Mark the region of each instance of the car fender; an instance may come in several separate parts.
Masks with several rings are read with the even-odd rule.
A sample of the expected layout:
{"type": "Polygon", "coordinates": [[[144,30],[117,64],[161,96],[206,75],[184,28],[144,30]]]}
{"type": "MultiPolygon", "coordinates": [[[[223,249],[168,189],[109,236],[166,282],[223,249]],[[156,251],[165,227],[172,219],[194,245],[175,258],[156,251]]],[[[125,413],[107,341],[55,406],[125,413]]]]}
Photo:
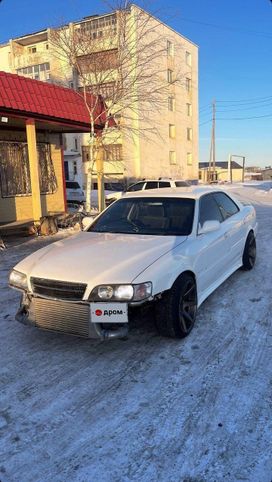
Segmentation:
{"type": "Polygon", "coordinates": [[[193,268],[188,262],[188,258],[181,253],[177,253],[173,252],[168,253],[162,257],[156,262],[151,265],[139,274],[133,281],[134,284],[143,283],[148,281],[152,281],[152,295],[155,296],[165,291],[170,289],[176,280],[182,273],[186,271],[191,271],[195,278],[195,274],[193,268]]]}

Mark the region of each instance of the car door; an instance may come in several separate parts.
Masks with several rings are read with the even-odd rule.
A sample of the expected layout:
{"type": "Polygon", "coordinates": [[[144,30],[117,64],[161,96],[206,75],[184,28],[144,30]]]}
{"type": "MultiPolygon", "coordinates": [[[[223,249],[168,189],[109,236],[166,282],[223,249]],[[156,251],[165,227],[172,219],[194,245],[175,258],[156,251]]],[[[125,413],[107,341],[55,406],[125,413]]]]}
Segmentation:
{"type": "Polygon", "coordinates": [[[246,231],[247,228],[243,222],[243,219],[239,208],[235,202],[224,192],[215,192],[214,195],[215,200],[217,203],[224,220],[223,222],[226,227],[227,236],[228,252],[227,250],[229,267],[237,265],[241,259],[245,241],[246,231]]]}
{"type": "Polygon", "coordinates": [[[198,284],[198,289],[199,293],[204,292],[209,289],[212,285],[216,284],[219,279],[223,277],[227,269],[227,250],[228,245],[226,227],[223,222],[223,217],[215,200],[212,194],[210,193],[200,197],[199,204],[198,229],[203,226],[205,221],[216,220],[220,222],[220,228],[216,231],[203,234],[197,234],[196,241],[195,266],[195,270],[197,274],[198,284]]]}

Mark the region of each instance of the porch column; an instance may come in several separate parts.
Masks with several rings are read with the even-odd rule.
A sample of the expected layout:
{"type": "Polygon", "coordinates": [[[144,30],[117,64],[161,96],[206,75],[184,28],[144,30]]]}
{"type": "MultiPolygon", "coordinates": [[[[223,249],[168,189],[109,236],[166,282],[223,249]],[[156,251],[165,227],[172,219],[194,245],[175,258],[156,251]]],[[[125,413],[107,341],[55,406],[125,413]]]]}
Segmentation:
{"type": "Polygon", "coordinates": [[[40,222],[42,215],[41,198],[40,194],[39,173],[39,166],[37,149],[36,134],[35,123],[34,119],[26,119],[26,130],[28,150],[29,162],[30,174],[32,194],[32,204],[34,224],[39,226],[40,222]]]}

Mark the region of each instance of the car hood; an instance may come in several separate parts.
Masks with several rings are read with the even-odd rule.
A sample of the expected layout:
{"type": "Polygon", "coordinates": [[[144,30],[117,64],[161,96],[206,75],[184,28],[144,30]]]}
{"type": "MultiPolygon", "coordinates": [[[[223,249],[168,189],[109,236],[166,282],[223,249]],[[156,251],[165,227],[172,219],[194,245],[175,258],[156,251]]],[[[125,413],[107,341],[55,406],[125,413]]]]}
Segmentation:
{"type": "Polygon", "coordinates": [[[138,275],[164,255],[185,241],[187,237],[117,234],[86,232],[82,232],[71,238],[56,242],[35,252],[16,265],[15,269],[26,274],[29,280],[31,276],[49,279],[76,282],[87,283],[90,289],[99,284],[112,283],[131,283],[138,275]]]}

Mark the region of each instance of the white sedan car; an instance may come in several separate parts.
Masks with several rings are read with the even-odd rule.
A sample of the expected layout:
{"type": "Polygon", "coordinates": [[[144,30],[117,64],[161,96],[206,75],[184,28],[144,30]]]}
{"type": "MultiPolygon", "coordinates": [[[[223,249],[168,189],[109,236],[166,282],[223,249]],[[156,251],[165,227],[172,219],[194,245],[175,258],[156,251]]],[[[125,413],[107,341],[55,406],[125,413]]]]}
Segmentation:
{"type": "Polygon", "coordinates": [[[127,336],[132,307],[145,303],[153,303],[156,314],[156,322],[159,333],[166,336],[181,338],[189,334],[195,322],[197,309],[206,298],[236,270],[241,267],[247,271],[253,268],[256,255],[256,243],[255,239],[257,227],[255,211],[251,205],[244,205],[224,192],[214,188],[198,188],[180,189],[166,189],[132,193],[117,201],[96,218],[89,228],[71,238],[56,242],[39,250],[16,265],[10,276],[10,286],[23,291],[20,309],[16,316],[18,321],[45,329],[90,338],[110,338],[127,336]]]}

